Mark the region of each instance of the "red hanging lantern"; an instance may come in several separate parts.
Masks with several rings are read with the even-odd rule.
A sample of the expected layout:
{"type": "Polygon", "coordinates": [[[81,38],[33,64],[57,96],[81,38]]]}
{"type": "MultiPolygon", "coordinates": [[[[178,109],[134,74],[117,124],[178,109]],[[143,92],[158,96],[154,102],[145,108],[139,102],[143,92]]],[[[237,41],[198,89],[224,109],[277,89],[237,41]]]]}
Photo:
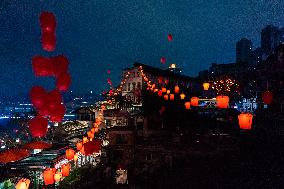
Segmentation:
{"type": "Polygon", "coordinates": [[[220,96],[217,96],[216,98],[216,102],[217,108],[222,108],[223,109],[228,108],[229,104],[229,97],[227,96],[222,96],[224,95],[220,96]]]}
{"type": "Polygon", "coordinates": [[[175,93],[179,93],[179,86],[177,84],[174,89],[175,93]]]}
{"type": "Polygon", "coordinates": [[[72,160],[74,157],[75,151],[73,149],[69,148],[70,149],[67,149],[65,154],[67,159],[70,160],[72,160]]]}
{"type": "Polygon", "coordinates": [[[173,39],[173,38],[172,34],[168,34],[168,41],[172,41],[173,39]]]}
{"type": "Polygon", "coordinates": [[[185,104],[184,104],[186,109],[190,109],[190,102],[185,102],[185,104]]]}
{"type": "Polygon", "coordinates": [[[164,64],[166,63],[166,58],[164,57],[163,56],[160,60],[161,63],[164,64]]]}
{"type": "Polygon", "coordinates": [[[164,96],[164,100],[166,100],[166,102],[169,98],[169,97],[166,93],[164,96]]]}
{"type": "Polygon", "coordinates": [[[79,152],[82,148],[83,147],[83,143],[82,142],[78,142],[76,145],[77,150],[79,150],[79,152]]]}
{"type": "Polygon", "coordinates": [[[46,142],[40,141],[33,141],[35,142],[31,142],[24,145],[23,148],[28,149],[34,150],[35,149],[47,149],[52,147],[52,144],[46,142]]]}
{"type": "Polygon", "coordinates": [[[64,92],[68,90],[71,83],[71,76],[67,73],[63,74],[62,74],[57,77],[56,82],[56,86],[59,91],[63,91],[64,92]]]}
{"type": "Polygon", "coordinates": [[[61,166],[61,168],[62,176],[67,177],[65,176],[69,176],[70,170],[70,164],[68,163],[61,166]]]}
{"type": "Polygon", "coordinates": [[[36,109],[38,109],[42,107],[43,107],[45,100],[46,96],[46,92],[44,88],[40,86],[34,86],[30,91],[30,96],[31,102],[36,109]]]}
{"type": "Polygon", "coordinates": [[[175,94],[170,94],[170,100],[173,101],[175,96],[173,95],[175,94]]]}
{"type": "Polygon", "coordinates": [[[249,113],[240,113],[242,114],[238,115],[238,118],[240,129],[249,130],[251,129],[252,123],[253,115],[249,113]]]}
{"type": "Polygon", "coordinates": [[[58,55],[60,56],[56,56],[52,58],[52,62],[54,71],[54,75],[57,76],[59,76],[60,75],[68,72],[69,61],[68,60],[64,55],[58,55]]]}
{"type": "Polygon", "coordinates": [[[162,88],[162,92],[164,93],[168,90],[165,88],[166,87],[162,88]]]}
{"type": "Polygon", "coordinates": [[[41,38],[42,48],[47,51],[50,52],[55,50],[56,44],[56,36],[52,33],[43,33],[41,38]]]}
{"type": "Polygon", "coordinates": [[[48,58],[41,56],[34,56],[32,59],[32,65],[35,76],[39,76],[44,77],[52,76],[54,75],[53,70],[53,66],[52,61],[48,58]]]}
{"type": "Polygon", "coordinates": [[[54,14],[50,12],[42,12],[40,16],[40,25],[43,33],[54,33],[56,28],[56,19],[54,14]]]}
{"type": "Polygon", "coordinates": [[[45,170],[44,169],[43,176],[45,185],[49,185],[54,184],[54,175],[55,173],[53,169],[49,168],[45,170]]]}
{"type": "Polygon", "coordinates": [[[191,100],[190,105],[193,106],[199,106],[199,98],[197,97],[192,97],[191,100]]]}
{"type": "Polygon", "coordinates": [[[272,103],[273,98],[273,94],[271,92],[267,91],[265,91],[264,93],[263,91],[262,97],[264,104],[268,104],[268,105],[272,103]]]}
{"type": "Polygon", "coordinates": [[[46,135],[48,128],[48,120],[46,118],[39,116],[37,116],[33,118],[28,122],[29,129],[31,133],[32,137],[42,137],[46,135]]]}
{"type": "Polygon", "coordinates": [[[30,180],[25,178],[21,178],[18,182],[15,187],[15,189],[28,189],[30,184],[30,180]]]}
{"type": "Polygon", "coordinates": [[[158,90],[158,96],[160,96],[160,98],[163,94],[162,90],[158,90]]]}

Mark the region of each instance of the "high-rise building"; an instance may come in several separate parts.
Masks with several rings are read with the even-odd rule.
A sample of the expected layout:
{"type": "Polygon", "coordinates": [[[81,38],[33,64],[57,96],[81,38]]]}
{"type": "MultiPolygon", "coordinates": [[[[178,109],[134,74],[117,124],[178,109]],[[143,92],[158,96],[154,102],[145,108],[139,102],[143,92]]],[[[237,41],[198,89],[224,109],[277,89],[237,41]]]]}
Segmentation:
{"type": "Polygon", "coordinates": [[[279,28],[272,25],[269,25],[262,29],[261,34],[261,46],[263,53],[267,56],[272,53],[275,48],[283,42],[284,42],[284,39],[282,33],[283,33],[281,28],[280,30],[279,28]]]}
{"type": "Polygon", "coordinates": [[[236,45],[236,62],[238,63],[242,62],[251,63],[252,57],[252,42],[249,40],[245,38],[243,38],[237,42],[236,45]]]}

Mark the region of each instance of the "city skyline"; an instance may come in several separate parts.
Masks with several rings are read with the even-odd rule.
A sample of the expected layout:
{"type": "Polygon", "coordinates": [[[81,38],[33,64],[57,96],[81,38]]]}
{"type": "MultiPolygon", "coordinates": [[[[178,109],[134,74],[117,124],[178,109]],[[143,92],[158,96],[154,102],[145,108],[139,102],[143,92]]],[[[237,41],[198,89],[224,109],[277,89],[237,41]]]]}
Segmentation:
{"type": "Polygon", "coordinates": [[[38,17],[38,12],[44,10],[53,10],[58,19],[57,38],[57,48],[54,54],[63,53],[69,57],[72,80],[71,90],[75,93],[86,93],[91,90],[99,93],[108,88],[107,79],[110,76],[116,86],[122,69],[130,66],[135,62],[139,62],[165,69],[169,63],[175,63],[183,69],[185,75],[196,76],[200,70],[208,69],[212,62],[225,63],[235,62],[235,43],[243,37],[250,39],[253,44],[253,49],[260,46],[260,30],[269,24],[281,27],[283,23],[280,10],[284,7],[284,3],[278,3],[258,1],[242,2],[235,1],[225,4],[219,4],[215,2],[178,2],[174,1],[128,2],[115,3],[102,1],[90,2],[77,1],[69,4],[65,1],[61,2],[56,2],[41,1],[37,2],[19,1],[2,1],[0,17],[3,21],[1,32],[1,45],[3,50],[1,54],[1,89],[0,94],[15,96],[28,93],[32,85],[43,85],[50,89],[52,79],[46,82],[43,78],[38,79],[33,76],[31,65],[31,59],[34,54],[48,55],[40,49],[40,35],[38,17]],[[163,55],[170,61],[164,67],[159,61],[163,55]],[[173,33],[173,41],[168,43],[166,37],[168,33],[173,33]],[[107,69],[111,69],[111,75],[107,74],[107,69]]]}

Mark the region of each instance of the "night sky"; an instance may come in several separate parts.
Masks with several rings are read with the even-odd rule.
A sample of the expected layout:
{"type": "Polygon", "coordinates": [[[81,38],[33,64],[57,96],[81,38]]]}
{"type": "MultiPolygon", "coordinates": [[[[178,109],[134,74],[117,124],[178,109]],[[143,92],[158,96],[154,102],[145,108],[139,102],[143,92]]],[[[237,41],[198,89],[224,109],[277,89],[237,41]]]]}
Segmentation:
{"type": "Polygon", "coordinates": [[[76,93],[85,93],[91,90],[99,92],[107,88],[107,68],[111,69],[111,79],[117,85],[120,79],[121,70],[126,67],[130,67],[135,61],[164,68],[159,61],[161,56],[165,56],[170,62],[174,62],[183,69],[186,75],[196,76],[200,70],[207,69],[212,62],[227,63],[235,61],[235,42],[244,36],[251,39],[256,48],[260,43],[260,31],[266,24],[273,24],[277,26],[283,26],[284,18],[284,1],[268,0],[232,0],[228,1],[214,0],[36,0],[0,0],[0,96],[13,96],[27,94],[32,85],[39,84],[43,85],[50,89],[54,84],[53,78],[35,78],[32,72],[31,57],[38,54],[46,56],[64,54],[70,59],[70,70],[73,80],[71,89],[76,93]],[[57,18],[57,49],[51,53],[44,52],[41,48],[40,39],[40,30],[38,16],[44,10],[53,11],[57,18]],[[167,33],[172,33],[174,39],[170,44],[167,40],[167,33]]]}

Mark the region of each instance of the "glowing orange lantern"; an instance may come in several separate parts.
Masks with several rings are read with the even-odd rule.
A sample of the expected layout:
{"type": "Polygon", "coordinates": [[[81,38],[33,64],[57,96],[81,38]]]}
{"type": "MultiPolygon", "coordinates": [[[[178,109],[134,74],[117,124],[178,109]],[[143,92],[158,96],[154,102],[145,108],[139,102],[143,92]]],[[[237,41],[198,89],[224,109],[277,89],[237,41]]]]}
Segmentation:
{"type": "Polygon", "coordinates": [[[83,146],[82,142],[79,142],[76,144],[77,150],[81,150],[83,146]]]}
{"type": "Polygon", "coordinates": [[[54,183],[54,174],[55,174],[53,169],[49,168],[45,170],[44,171],[43,176],[45,185],[55,184],[54,183]]]}
{"type": "Polygon", "coordinates": [[[168,90],[166,88],[162,88],[162,92],[164,93],[168,90]]]}
{"type": "Polygon", "coordinates": [[[191,99],[191,103],[190,101],[191,106],[198,106],[199,104],[199,98],[197,97],[192,97],[191,99]]]}
{"type": "Polygon", "coordinates": [[[62,177],[62,173],[60,172],[58,172],[54,174],[54,178],[55,182],[59,182],[60,181],[62,177]]]}
{"type": "Polygon", "coordinates": [[[174,93],[179,93],[179,87],[180,86],[176,85],[174,91],[176,92],[174,93]]]}
{"type": "Polygon", "coordinates": [[[175,96],[173,95],[175,94],[170,94],[170,100],[172,100],[173,101],[175,96]]]}
{"type": "Polygon", "coordinates": [[[203,86],[204,90],[206,90],[206,92],[209,88],[210,84],[206,82],[202,84],[204,85],[203,86]]]}
{"type": "Polygon", "coordinates": [[[71,149],[67,149],[66,152],[66,157],[68,160],[72,160],[74,156],[75,152],[74,150],[70,148],[71,149]]]}
{"type": "Polygon", "coordinates": [[[223,109],[228,108],[229,104],[229,97],[227,96],[217,96],[216,99],[217,103],[216,101],[217,105],[217,108],[222,108],[223,109]]]}
{"type": "Polygon", "coordinates": [[[167,90],[167,94],[170,94],[170,90],[167,90]]]}
{"type": "Polygon", "coordinates": [[[87,137],[83,137],[83,144],[84,144],[89,141],[87,137]]]}
{"type": "Polygon", "coordinates": [[[65,164],[61,166],[62,173],[62,177],[63,176],[65,177],[69,175],[70,171],[70,164],[65,164]]]}
{"type": "Polygon", "coordinates": [[[168,100],[169,99],[168,95],[164,95],[164,100],[168,100]]]}
{"type": "Polygon", "coordinates": [[[185,104],[184,104],[186,109],[190,109],[190,102],[185,102],[185,104]]]}
{"type": "Polygon", "coordinates": [[[181,93],[183,94],[180,94],[180,98],[182,101],[185,97],[185,94],[181,93]]]}
{"type": "Polygon", "coordinates": [[[78,159],[78,154],[77,152],[74,156],[74,161],[76,162],[78,159]]]}
{"type": "Polygon", "coordinates": [[[252,123],[253,115],[249,113],[240,113],[242,114],[238,115],[238,118],[240,129],[249,130],[251,129],[252,123]]]}
{"type": "Polygon", "coordinates": [[[30,180],[25,178],[21,178],[18,182],[15,187],[17,189],[28,189],[30,184],[30,180]]]}

